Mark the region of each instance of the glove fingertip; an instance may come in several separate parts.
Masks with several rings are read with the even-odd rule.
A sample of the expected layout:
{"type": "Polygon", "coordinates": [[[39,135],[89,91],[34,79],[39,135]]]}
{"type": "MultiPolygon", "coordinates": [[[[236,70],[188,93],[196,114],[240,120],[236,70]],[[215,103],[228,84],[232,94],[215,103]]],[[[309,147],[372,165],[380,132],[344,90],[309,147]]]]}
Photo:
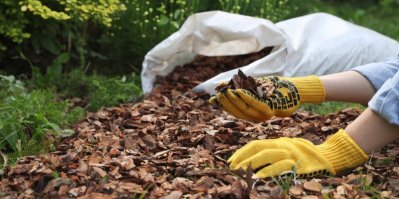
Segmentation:
{"type": "Polygon", "coordinates": [[[243,89],[236,89],[235,91],[239,96],[243,96],[246,95],[247,96],[248,95],[247,92],[250,92],[243,89]]]}
{"type": "Polygon", "coordinates": [[[229,159],[228,157],[227,163],[230,164],[232,163],[234,159],[234,155],[232,155],[229,159]]]}
{"type": "Polygon", "coordinates": [[[208,101],[210,104],[217,105],[218,103],[217,97],[216,96],[212,96],[208,101]]]}
{"type": "Polygon", "coordinates": [[[219,93],[216,94],[216,97],[217,101],[222,102],[223,98],[224,100],[224,95],[223,94],[219,92],[219,93]]]}

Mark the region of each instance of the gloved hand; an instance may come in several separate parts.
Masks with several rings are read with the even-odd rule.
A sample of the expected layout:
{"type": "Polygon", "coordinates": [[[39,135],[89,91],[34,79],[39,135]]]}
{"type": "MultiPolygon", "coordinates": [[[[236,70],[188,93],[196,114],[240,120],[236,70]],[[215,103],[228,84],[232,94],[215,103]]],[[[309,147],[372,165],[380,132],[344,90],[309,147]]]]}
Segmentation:
{"type": "Polygon", "coordinates": [[[259,140],[253,141],[244,146],[233,154],[228,161],[232,170],[236,170],[242,167],[245,171],[251,165],[252,169],[257,170],[256,175],[261,178],[282,174],[283,172],[295,170],[299,177],[311,177],[319,175],[330,174],[334,175],[342,170],[354,167],[367,160],[369,158],[358,145],[341,129],[335,134],[330,137],[323,143],[319,145],[313,145],[310,141],[300,138],[288,138],[284,137],[276,139],[259,140]]]}
{"type": "Polygon", "coordinates": [[[210,103],[216,104],[216,102],[227,112],[238,118],[248,120],[261,121],[269,119],[274,116],[285,117],[290,115],[296,111],[300,103],[319,103],[324,101],[325,95],[325,91],[321,81],[317,76],[313,76],[294,78],[286,78],[274,76],[267,76],[269,77],[255,78],[256,81],[260,83],[271,81],[274,88],[266,99],[261,99],[253,94],[249,91],[244,89],[228,89],[224,92],[218,92],[215,96],[210,99],[210,103]]]}

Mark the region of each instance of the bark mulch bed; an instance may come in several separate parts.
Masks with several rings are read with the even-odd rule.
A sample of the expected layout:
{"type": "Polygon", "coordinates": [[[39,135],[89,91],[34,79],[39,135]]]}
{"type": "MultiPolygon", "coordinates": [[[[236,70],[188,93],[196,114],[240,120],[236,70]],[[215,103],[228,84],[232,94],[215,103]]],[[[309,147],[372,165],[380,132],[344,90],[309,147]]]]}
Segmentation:
{"type": "Polygon", "coordinates": [[[88,113],[85,120],[76,125],[76,134],[59,142],[56,151],[41,155],[21,158],[16,165],[5,169],[0,186],[0,197],[11,198],[162,198],[181,198],[330,198],[395,197],[399,188],[398,143],[394,143],[373,154],[370,161],[359,167],[335,177],[322,177],[315,179],[297,179],[294,174],[283,177],[255,179],[251,171],[231,172],[225,160],[236,150],[250,141],[256,139],[275,138],[283,136],[305,138],[316,144],[321,143],[329,135],[346,126],[362,112],[357,109],[349,109],[323,116],[300,110],[290,118],[276,118],[260,123],[253,123],[235,118],[208,104],[209,95],[193,93],[190,88],[220,72],[247,64],[269,53],[269,48],[261,52],[244,56],[207,58],[198,56],[193,62],[177,68],[165,78],[158,78],[157,84],[152,93],[141,102],[134,104],[126,104],[116,107],[106,108],[94,113],[88,113]]]}

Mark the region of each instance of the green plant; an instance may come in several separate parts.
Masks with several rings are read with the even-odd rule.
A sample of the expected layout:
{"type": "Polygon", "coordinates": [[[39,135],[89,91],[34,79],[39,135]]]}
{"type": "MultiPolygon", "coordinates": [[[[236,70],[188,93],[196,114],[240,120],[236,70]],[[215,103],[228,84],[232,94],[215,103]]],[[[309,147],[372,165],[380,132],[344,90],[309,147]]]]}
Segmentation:
{"type": "MultiPolygon", "coordinates": [[[[7,62],[13,62],[13,59],[18,56],[19,51],[26,52],[36,65],[44,66],[43,71],[48,64],[51,68],[56,65],[57,69],[52,71],[61,71],[59,66],[71,60],[71,63],[78,63],[82,67],[87,65],[87,57],[93,57],[97,58],[104,57],[95,52],[94,48],[90,48],[87,46],[91,39],[96,35],[95,31],[100,31],[111,26],[114,19],[116,19],[119,13],[123,12],[127,8],[118,0],[97,0],[93,1],[87,0],[61,0],[57,1],[43,0],[22,0],[18,1],[8,0],[0,1],[0,33],[3,37],[0,40],[0,61],[7,62]],[[61,55],[64,60],[58,60],[61,55]]],[[[22,63],[18,62],[18,68],[24,66],[22,63]]],[[[15,72],[13,68],[8,70],[15,72]]]]}
{"type": "Polygon", "coordinates": [[[374,164],[377,166],[384,166],[393,164],[395,159],[391,157],[383,157],[385,158],[376,160],[374,164]]]}
{"type": "Polygon", "coordinates": [[[111,77],[103,76],[98,74],[86,75],[84,71],[80,69],[76,69],[64,74],[52,74],[42,75],[37,68],[34,68],[33,77],[30,85],[33,88],[52,88],[61,96],[65,98],[79,97],[88,100],[87,110],[94,111],[102,107],[111,106],[122,103],[131,102],[141,96],[142,92],[140,86],[140,80],[138,75],[134,74],[130,76],[119,76],[111,77]]]}
{"type": "Polygon", "coordinates": [[[354,107],[358,107],[362,109],[365,107],[359,104],[353,103],[338,102],[333,101],[329,102],[324,102],[320,104],[303,104],[299,107],[305,110],[314,112],[321,115],[325,115],[329,113],[332,113],[337,112],[346,108],[354,107]]]}
{"type": "Polygon", "coordinates": [[[288,195],[289,193],[289,189],[290,189],[292,185],[296,183],[297,174],[296,173],[296,168],[292,168],[292,171],[285,172],[279,176],[273,177],[273,182],[279,186],[281,186],[283,189],[285,194],[288,195]]]}
{"type": "Polygon", "coordinates": [[[51,140],[46,140],[46,135],[55,136],[65,133],[62,127],[66,127],[70,124],[83,116],[83,111],[78,109],[71,110],[67,101],[57,101],[52,90],[35,90],[28,92],[21,81],[17,80],[12,76],[0,76],[0,150],[7,153],[13,153],[18,156],[39,152],[43,150],[51,149],[52,145],[51,140]],[[70,116],[68,112],[74,112],[70,116]]]}
{"type": "Polygon", "coordinates": [[[131,102],[137,98],[138,96],[142,95],[141,87],[140,89],[139,84],[139,78],[136,76],[130,77],[124,76],[121,78],[113,77],[115,78],[108,78],[103,76],[99,76],[93,75],[90,79],[88,90],[89,90],[88,98],[89,102],[88,106],[88,110],[96,110],[102,107],[110,106],[120,104],[120,103],[131,102]]]}
{"type": "Polygon", "coordinates": [[[122,2],[126,5],[127,10],[121,14],[118,20],[115,20],[113,27],[108,30],[108,34],[102,36],[100,42],[101,53],[108,55],[108,60],[102,63],[116,66],[112,68],[102,67],[100,69],[106,73],[126,72],[131,69],[125,66],[129,66],[138,71],[146,53],[158,43],[179,29],[186,19],[192,14],[212,10],[220,10],[252,16],[262,17],[274,21],[278,21],[288,17],[294,9],[289,0],[220,0],[216,1],[210,0],[164,0],[160,1],[138,0],[125,0],[122,2]]]}
{"type": "Polygon", "coordinates": [[[374,0],[360,1],[338,1],[340,2],[329,0],[330,1],[312,0],[306,5],[300,4],[300,2],[295,2],[298,0],[293,0],[297,6],[298,4],[299,10],[295,13],[298,15],[307,14],[311,12],[326,12],[335,15],[344,19],[369,28],[384,34],[393,38],[397,40],[399,39],[399,30],[397,27],[395,22],[399,20],[399,16],[397,14],[399,10],[399,2],[395,0],[380,0],[372,1],[374,0]]]}
{"type": "Polygon", "coordinates": [[[235,0],[219,0],[220,5],[220,9],[226,11],[233,13],[237,13],[268,19],[274,22],[277,22],[288,17],[295,9],[295,7],[291,7],[288,0],[266,0],[268,1],[260,0],[243,0],[239,1],[235,0]]]}

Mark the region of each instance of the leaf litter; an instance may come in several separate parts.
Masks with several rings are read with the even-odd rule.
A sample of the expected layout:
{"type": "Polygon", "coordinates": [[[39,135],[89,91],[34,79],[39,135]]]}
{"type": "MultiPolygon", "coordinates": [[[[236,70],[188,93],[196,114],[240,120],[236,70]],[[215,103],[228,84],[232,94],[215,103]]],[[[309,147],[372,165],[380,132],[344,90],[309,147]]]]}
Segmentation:
{"type": "Polygon", "coordinates": [[[323,176],[315,179],[297,179],[292,172],[289,176],[261,179],[256,178],[251,169],[247,171],[231,171],[226,161],[233,152],[252,140],[283,137],[302,137],[316,144],[320,143],[340,128],[344,128],[361,113],[360,109],[352,108],[323,116],[300,110],[290,117],[282,118],[275,117],[267,121],[256,123],[237,119],[208,103],[209,95],[202,93],[195,93],[190,89],[199,83],[221,72],[248,64],[270,53],[270,47],[257,53],[227,57],[211,57],[199,56],[192,62],[177,68],[168,76],[158,78],[154,90],[141,102],[134,104],[125,104],[115,107],[104,108],[94,113],[87,113],[86,118],[75,126],[75,135],[62,139],[57,145],[57,150],[42,155],[22,157],[14,166],[5,168],[1,177],[0,197],[9,198],[142,198],[296,198],[356,198],[379,197],[397,197],[399,189],[399,166],[397,156],[399,152],[398,143],[394,142],[373,154],[369,162],[334,177],[323,176]]]}

